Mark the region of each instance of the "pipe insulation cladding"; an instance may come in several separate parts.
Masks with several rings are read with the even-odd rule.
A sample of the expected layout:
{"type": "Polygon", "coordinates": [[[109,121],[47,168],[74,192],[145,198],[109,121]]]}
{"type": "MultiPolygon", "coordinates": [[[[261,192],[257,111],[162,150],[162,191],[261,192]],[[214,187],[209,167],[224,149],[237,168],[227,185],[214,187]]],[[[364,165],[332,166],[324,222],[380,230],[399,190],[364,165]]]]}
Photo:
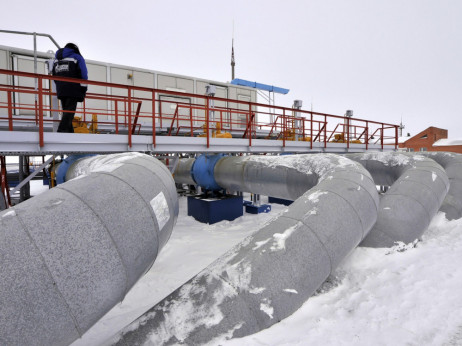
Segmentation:
{"type": "MultiPolygon", "coordinates": [[[[371,176],[360,164],[341,156],[328,154],[301,155],[272,157],[264,156],[224,157],[217,162],[214,170],[215,180],[221,187],[231,190],[265,194],[282,198],[297,199],[286,211],[258,230],[152,308],[124,330],[118,341],[118,345],[160,345],[180,343],[195,345],[213,342],[218,344],[220,339],[240,337],[255,333],[276,323],[295,312],[320,286],[349,252],[359,244],[376,222],[379,199],[375,184],[371,176]]],[[[184,183],[183,177],[176,183],[184,183]]]]}
{"type": "Polygon", "coordinates": [[[449,180],[450,185],[448,193],[440,209],[440,211],[444,212],[448,220],[458,219],[462,217],[462,156],[461,154],[445,152],[421,152],[420,154],[432,159],[441,165],[445,170],[449,180]]]}
{"type": "Polygon", "coordinates": [[[78,338],[124,297],[128,291],[143,274],[150,269],[159,252],[170,236],[178,214],[178,202],[174,182],[167,168],[155,158],[137,152],[84,158],[70,164],[67,174],[70,180],[44,193],[0,213],[0,330],[0,345],[68,345],[78,338]]]}
{"type": "Polygon", "coordinates": [[[391,152],[387,153],[379,152],[348,154],[344,156],[362,164],[369,172],[377,185],[391,186],[387,192],[381,196],[377,221],[372,230],[362,242],[360,246],[373,247],[391,247],[397,242],[410,243],[420,238],[443,203],[449,188],[449,182],[445,169],[433,160],[418,154],[391,152]]]}

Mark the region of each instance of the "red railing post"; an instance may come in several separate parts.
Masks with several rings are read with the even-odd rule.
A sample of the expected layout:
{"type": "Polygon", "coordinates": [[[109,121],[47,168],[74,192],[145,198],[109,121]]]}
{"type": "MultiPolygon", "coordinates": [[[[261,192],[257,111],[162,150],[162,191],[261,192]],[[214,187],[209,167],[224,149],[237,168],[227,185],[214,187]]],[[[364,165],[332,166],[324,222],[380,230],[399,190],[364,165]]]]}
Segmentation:
{"type": "Polygon", "coordinates": [[[324,115],[324,148],[328,147],[327,146],[327,117],[328,116],[324,115]]]}
{"type": "Polygon", "coordinates": [[[127,121],[127,102],[125,101],[123,102],[124,106],[124,121],[123,125],[125,126],[128,126],[127,121]]]}
{"type": "Polygon", "coordinates": [[[39,135],[40,147],[44,147],[43,128],[43,99],[42,95],[43,91],[42,81],[42,77],[38,77],[38,95],[39,99],[38,101],[39,107],[38,105],[39,111],[39,115],[38,113],[39,119],[39,135]]]}
{"type": "Polygon", "coordinates": [[[177,103],[177,110],[176,108],[177,115],[176,113],[177,119],[176,117],[177,122],[177,126],[178,132],[180,127],[179,120],[180,117],[179,110],[181,106],[182,105],[178,105],[177,103]]]}
{"type": "Polygon", "coordinates": [[[119,132],[119,124],[118,119],[119,121],[118,117],[119,119],[118,110],[118,102],[119,101],[115,100],[115,110],[114,108],[115,114],[115,131],[117,135],[119,132]]]}
{"type": "Polygon", "coordinates": [[[152,90],[152,127],[153,135],[153,146],[155,149],[156,145],[156,116],[155,111],[156,105],[155,101],[156,99],[155,90],[152,90]]]}
{"type": "Polygon", "coordinates": [[[83,105],[83,121],[86,122],[86,105],[85,100],[84,98],[83,105]]]}
{"type": "Polygon", "coordinates": [[[251,148],[252,144],[252,137],[253,121],[251,105],[250,101],[248,105],[249,107],[249,111],[248,116],[249,114],[248,122],[247,126],[248,126],[249,141],[249,145],[251,148]]]}
{"type": "Polygon", "coordinates": [[[384,125],[382,122],[381,135],[381,148],[383,151],[383,147],[384,131],[384,125]]]}
{"type": "Polygon", "coordinates": [[[349,149],[350,139],[350,119],[351,118],[347,117],[347,124],[346,128],[347,134],[346,138],[347,142],[347,149],[349,149]]]}
{"type": "MultiPolygon", "coordinates": [[[[173,127],[176,119],[179,113],[179,106],[177,103],[174,114],[172,118],[172,119],[168,133],[168,136],[171,136],[172,134],[173,127]]],[[[177,122],[177,135],[179,131],[178,122],[177,120],[177,122]]]]}
{"type": "Polygon", "coordinates": [[[190,122],[190,132],[191,130],[190,136],[192,137],[194,136],[193,131],[193,116],[192,107],[191,104],[189,108],[190,122]]]}
{"type": "Polygon", "coordinates": [[[132,145],[132,129],[131,125],[132,121],[132,88],[130,87],[128,87],[128,144],[131,149],[132,145]]]}
{"type": "Polygon", "coordinates": [[[205,116],[206,124],[206,133],[207,137],[206,141],[207,143],[207,147],[208,149],[210,144],[209,127],[209,96],[207,96],[206,99],[206,112],[205,116]]]}
{"type": "Polygon", "coordinates": [[[310,127],[310,149],[314,148],[313,147],[313,115],[311,112],[310,127]]]}
{"type": "Polygon", "coordinates": [[[397,150],[399,142],[398,144],[398,127],[399,126],[395,125],[395,150],[397,150]]]}
{"type": "Polygon", "coordinates": [[[13,109],[11,91],[8,91],[7,95],[8,103],[8,117],[9,131],[13,131],[13,109]]]}
{"type": "Polygon", "coordinates": [[[366,127],[365,138],[366,150],[368,150],[369,132],[369,128],[368,121],[366,121],[366,127]]]}
{"type": "Polygon", "coordinates": [[[282,133],[283,143],[283,147],[285,147],[285,143],[286,131],[287,123],[285,113],[285,108],[283,109],[282,124],[282,133]]]}

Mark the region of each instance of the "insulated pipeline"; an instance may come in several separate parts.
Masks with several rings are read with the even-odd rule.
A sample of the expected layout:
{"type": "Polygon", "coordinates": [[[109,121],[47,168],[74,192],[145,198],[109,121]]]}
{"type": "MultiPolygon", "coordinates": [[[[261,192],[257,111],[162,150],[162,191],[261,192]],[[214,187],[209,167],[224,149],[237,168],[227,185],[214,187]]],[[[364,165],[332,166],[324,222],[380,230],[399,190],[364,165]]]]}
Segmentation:
{"type": "Polygon", "coordinates": [[[449,181],[445,171],[437,162],[422,155],[392,152],[388,153],[374,153],[349,154],[345,156],[360,163],[371,173],[376,184],[390,186],[387,192],[381,196],[377,219],[376,223],[371,231],[361,244],[361,246],[376,247],[391,247],[397,242],[409,243],[421,237],[442,204],[449,189],[449,181]]]}
{"type": "Polygon", "coordinates": [[[445,152],[421,152],[420,154],[432,159],[441,165],[446,170],[450,185],[448,193],[440,209],[440,211],[444,212],[448,220],[458,219],[462,217],[462,156],[461,154],[445,152]]]}
{"type": "Polygon", "coordinates": [[[191,175],[192,164],[193,165],[195,161],[194,157],[188,159],[180,159],[175,170],[174,175],[175,182],[181,184],[187,184],[192,185],[196,184],[191,175]]]}
{"type": "Polygon", "coordinates": [[[212,341],[218,343],[221,338],[240,337],[251,334],[268,327],[293,313],[307,300],[332,272],[347,254],[359,244],[375,223],[377,215],[378,195],[372,177],[360,164],[337,155],[319,154],[275,157],[226,157],[216,161],[214,169],[216,182],[225,189],[270,194],[277,197],[296,199],[286,212],[258,230],[151,309],[127,328],[117,344],[122,345],[147,344],[157,345],[183,343],[190,345],[204,344],[212,341]]]}
{"type": "Polygon", "coordinates": [[[121,301],[132,286],[152,265],[158,253],[171,234],[178,212],[178,203],[173,179],[164,165],[150,156],[136,153],[127,153],[79,159],[69,167],[68,174],[76,177],[38,196],[0,213],[0,278],[0,345],[67,345],[76,340],[116,304],[121,301]]]}

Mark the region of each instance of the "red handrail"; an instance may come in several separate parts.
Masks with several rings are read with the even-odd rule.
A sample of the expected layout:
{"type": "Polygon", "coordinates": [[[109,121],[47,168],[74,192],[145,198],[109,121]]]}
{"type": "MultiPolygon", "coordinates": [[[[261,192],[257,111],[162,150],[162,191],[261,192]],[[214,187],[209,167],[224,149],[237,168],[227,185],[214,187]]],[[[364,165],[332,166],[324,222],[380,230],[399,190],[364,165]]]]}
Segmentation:
{"type": "Polygon", "coordinates": [[[126,92],[117,91],[117,95],[127,95],[121,96],[93,93],[88,93],[86,102],[75,112],[82,114],[85,121],[86,114],[93,113],[103,116],[114,116],[114,121],[102,119],[99,123],[114,126],[116,135],[120,132],[119,116],[126,118],[123,124],[128,130],[128,145],[132,146],[132,137],[136,131],[146,133],[146,129],[141,123],[143,119],[150,121],[152,128],[148,130],[153,140],[153,147],[156,146],[157,119],[162,129],[162,121],[170,121],[168,135],[180,135],[179,128],[190,128],[190,136],[194,135],[195,124],[203,122],[205,126],[207,147],[210,147],[210,101],[221,102],[227,105],[226,107],[213,107],[213,111],[219,114],[219,120],[224,127],[223,113],[230,117],[224,122],[232,131],[243,131],[243,138],[247,137],[251,147],[253,138],[264,138],[271,139],[274,133],[278,132],[277,138],[282,137],[282,145],[286,147],[286,141],[310,135],[310,148],[313,148],[313,142],[322,141],[325,146],[339,126],[343,126],[343,133],[347,132],[346,139],[348,148],[351,137],[358,139],[364,138],[366,149],[372,136],[379,132],[381,136],[378,140],[383,148],[385,138],[395,138],[395,148],[397,148],[397,125],[356,118],[352,118],[311,111],[297,110],[297,117],[293,115],[294,110],[290,108],[245,101],[142,87],[95,81],[88,81],[0,69],[0,74],[38,79],[38,91],[30,87],[7,85],[0,85],[0,92],[6,92],[6,102],[0,102],[0,109],[7,109],[7,118],[0,116],[1,119],[8,119],[8,131],[14,131],[14,122],[27,120],[14,115],[25,111],[33,113],[39,126],[40,145],[43,146],[43,132],[44,122],[52,123],[53,119],[44,119],[46,112],[59,112],[43,99],[53,95],[50,89],[43,86],[45,80],[63,81],[81,83],[96,86],[110,87],[112,91],[121,90],[126,92]],[[18,94],[36,95],[38,102],[33,104],[27,102],[26,98],[19,100],[14,97],[18,94]],[[166,101],[159,99],[163,95],[174,97],[189,98],[191,103],[184,103],[170,100],[166,101]],[[176,106],[174,114],[162,111],[163,102],[176,106]],[[99,99],[107,102],[107,108],[94,107],[99,99]],[[148,97],[134,97],[135,92],[148,92],[148,97]],[[142,111],[142,105],[151,102],[151,109],[142,111]],[[180,115],[180,108],[189,109],[189,115],[180,115]],[[274,116],[274,120],[268,123],[264,121],[264,116],[274,116]],[[245,115],[245,121],[234,118],[239,115],[245,115]],[[134,115],[132,103],[138,103],[134,115]],[[287,137],[288,131],[294,132],[295,136],[287,137]],[[172,131],[176,121],[177,131],[172,131]],[[119,102],[123,102],[123,110],[119,106],[119,102]],[[239,109],[245,106],[247,110],[239,109]],[[359,128],[361,134],[357,137],[359,128]]]}

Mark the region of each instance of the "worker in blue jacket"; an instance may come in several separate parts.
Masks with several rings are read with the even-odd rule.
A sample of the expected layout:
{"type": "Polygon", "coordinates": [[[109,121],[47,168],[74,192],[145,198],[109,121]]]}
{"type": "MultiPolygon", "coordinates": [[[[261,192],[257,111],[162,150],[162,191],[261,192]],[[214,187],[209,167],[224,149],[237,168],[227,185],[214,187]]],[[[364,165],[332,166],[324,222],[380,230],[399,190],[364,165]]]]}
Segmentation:
{"type": "MultiPolygon", "coordinates": [[[[63,115],[57,131],[60,132],[74,133],[72,122],[74,117],[78,102],[83,102],[87,91],[87,85],[85,84],[59,81],[56,81],[57,93],[57,97],[61,102],[63,111],[63,115]]],[[[53,75],[61,77],[65,77],[83,79],[88,80],[88,74],[85,61],[81,54],[77,45],[73,43],[67,43],[64,48],[59,49],[56,53],[53,68],[53,75]]]]}

